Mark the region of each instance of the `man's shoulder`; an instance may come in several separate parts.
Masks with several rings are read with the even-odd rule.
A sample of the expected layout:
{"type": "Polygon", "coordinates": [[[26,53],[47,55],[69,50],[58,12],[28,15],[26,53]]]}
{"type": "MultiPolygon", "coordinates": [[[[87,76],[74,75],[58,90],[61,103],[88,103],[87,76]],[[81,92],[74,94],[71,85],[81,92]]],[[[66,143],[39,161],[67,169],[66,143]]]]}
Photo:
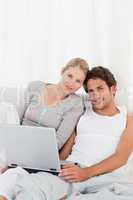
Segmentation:
{"type": "Polygon", "coordinates": [[[133,114],[128,113],[127,116],[127,128],[129,126],[133,128],[133,114]]]}

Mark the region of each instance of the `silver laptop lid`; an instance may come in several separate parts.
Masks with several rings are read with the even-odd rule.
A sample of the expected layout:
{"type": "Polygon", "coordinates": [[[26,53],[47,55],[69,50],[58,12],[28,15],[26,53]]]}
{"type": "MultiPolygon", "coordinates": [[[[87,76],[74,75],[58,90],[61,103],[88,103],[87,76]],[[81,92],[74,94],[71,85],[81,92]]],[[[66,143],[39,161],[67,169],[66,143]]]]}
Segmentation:
{"type": "Polygon", "coordinates": [[[13,165],[20,166],[24,168],[34,169],[48,171],[52,171],[59,172],[60,170],[60,165],[58,151],[56,137],[55,129],[53,128],[36,127],[28,126],[7,125],[5,126],[0,126],[0,149],[3,148],[6,150],[6,154],[8,163],[9,166],[13,165]]]}

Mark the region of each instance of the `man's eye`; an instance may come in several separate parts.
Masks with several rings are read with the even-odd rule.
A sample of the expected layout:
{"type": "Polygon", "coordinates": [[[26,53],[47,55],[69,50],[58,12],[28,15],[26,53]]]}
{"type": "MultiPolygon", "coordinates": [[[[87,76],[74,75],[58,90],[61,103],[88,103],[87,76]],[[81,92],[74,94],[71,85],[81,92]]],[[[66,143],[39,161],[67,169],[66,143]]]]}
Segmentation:
{"type": "Polygon", "coordinates": [[[103,88],[101,87],[99,87],[98,90],[103,90],[103,88]]]}

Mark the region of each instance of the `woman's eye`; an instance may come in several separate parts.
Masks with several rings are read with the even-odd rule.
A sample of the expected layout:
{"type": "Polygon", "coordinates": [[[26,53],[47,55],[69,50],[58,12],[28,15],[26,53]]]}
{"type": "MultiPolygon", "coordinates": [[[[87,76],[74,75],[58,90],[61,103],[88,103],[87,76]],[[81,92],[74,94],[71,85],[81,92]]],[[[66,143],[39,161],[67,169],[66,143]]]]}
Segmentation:
{"type": "Polygon", "coordinates": [[[77,83],[81,83],[81,81],[80,80],[76,80],[77,83]]]}
{"type": "Polygon", "coordinates": [[[67,75],[69,76],[67,77],[72,78],[72,75],[70,74],[67,75]]]}

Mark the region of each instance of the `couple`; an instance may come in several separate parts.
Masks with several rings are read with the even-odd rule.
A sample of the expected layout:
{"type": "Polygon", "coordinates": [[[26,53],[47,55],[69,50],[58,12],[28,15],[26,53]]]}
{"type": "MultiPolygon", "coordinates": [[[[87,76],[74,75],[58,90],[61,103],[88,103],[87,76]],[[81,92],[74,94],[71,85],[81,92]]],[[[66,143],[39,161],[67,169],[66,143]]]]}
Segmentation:
{"type": "MultiPolygon", "coordinates": [[[[66,143],[60,151],[60,157],[68,160],[74,163],[78,163],[78,165],[71,164],[64,166],[58,176],[52,175],[48,173],[40,172],[36,174],[25,174],[22,178],[17,180],[10,193],[17,195],[14,199],[19,200],[52,200],[67,199],[71,200],[76,199],[86,199],[95,200],[104,199],[117,200],[121,199],[128,200],[132,198],[130,187],[133,187],[133,183],[126,185],[124,174],[122,174],[120,167],[126,163],[133,150],[133,136],[132,132],[133,128],[133,119],[127,115],[126,109],[124,108],[117,107],[114,101],[116,90],[116,81],[112,73],[108,69],[101,67],[96,67],[89,71],[88,72],[83,86],[89,95],[89,100],[84,102],[86,108],[84,114],[81,116],[77,126],[76,136],[73,145],[73,135],[68,139],[66,143]],[[118,189],[122,191],[118,196],[118,189]],[[128,194],[126,197],[124,192],[128,194]]],[[[0,193],[4,196],[8,199],[8,195],[0,193]]],[[[68,123],[65,127],[69,127],[68,123]]],[[[1,197],[1,200],[6,198],[1,197]]]]}

